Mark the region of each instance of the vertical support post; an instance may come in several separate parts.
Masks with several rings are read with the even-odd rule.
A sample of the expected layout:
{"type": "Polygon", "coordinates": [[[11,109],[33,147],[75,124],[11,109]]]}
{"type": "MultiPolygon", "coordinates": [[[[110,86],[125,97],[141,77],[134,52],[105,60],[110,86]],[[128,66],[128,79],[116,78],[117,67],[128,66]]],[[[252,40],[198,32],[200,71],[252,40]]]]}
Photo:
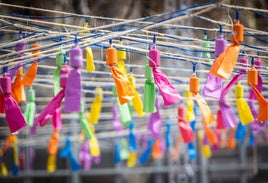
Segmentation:
{"type": "Polygon", "coordinates": [[[248,171],[244,168],[246,168],[246,148],[245,143],[240,143],[239,149],[240,153],[239,151],[240,165],[241,172],[240,177],[240,183],[246,183],[247,181],[247,172],[245,171],[248,171]]]}
{"type": "MultiPolygon", "coordinates": [[[[163,175],[159,172],[155,174],[154,179],[155,183],[163,183],[164,182],[163,179],[163,175]]],[[[162,167],[163,163],[162,164],[162,159],[157,159],[153,161],[155,162],[154,163],[156,167],[160,169],[162,167]]]]}

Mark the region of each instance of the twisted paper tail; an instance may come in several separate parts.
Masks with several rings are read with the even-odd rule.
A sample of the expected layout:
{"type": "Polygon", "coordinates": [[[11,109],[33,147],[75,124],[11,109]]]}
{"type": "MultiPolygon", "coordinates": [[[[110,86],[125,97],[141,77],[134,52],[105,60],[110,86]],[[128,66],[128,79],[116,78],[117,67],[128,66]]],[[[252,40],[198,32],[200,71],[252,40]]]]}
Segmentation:
{"type": "Polygon", "coordinates": [[[138,115],[138,116],[142,116],[144,115],[143,110],[143,104],[139,94],[135,88],[134,93],[134,98],[132,99],[132,103],[134,108],[138,115]]]}
{"type": "Polygon", "coordinates": [[[115,131],[122,131],[123,129],[123,127],[121,123],[120,123],[118,111],[117,107],[114,105],[112,109],[113,109],[113,126],[115,131]]]}
{"type": "Polygon", "coordinates": [[[50,154],[49,156],[48,154],[47,165],[47,170],[50,174],[51,173],[55,172],[56,168],[56,159],[57,159],[55,154],[53,155],[54,154],[50,154]]]}
{"type": "Polygon", "coordinates": [[[155,89],[155,84],[150,80],[146,80],[145,82],[144,93],[143,108],[143,112],[152,113],[152,112],[156,112],[155,104],[156,96],[155,91],[156,87],[155,89]]]}
{"type": "Polygon", "coordinates": [[[79,164],[74,157],[72,153],[71,146],[71,141],[68,139],[66,139],[66,143],[64,148],[62,150],[60,154],[60,157],[64,158],[68,158],[70,162],[72,171],[76,171],[80,170],[80,166],[79,164]]]}
{"type": "Polygon", "coordinates": [[[114,162],[115,164],[119,164],[121,162],[120,149],[120,142],[118,141],[116,141],[114,145],[114,162]]]}
{"type": "Polygon", "coordinates": [[[52,116],[52,124],[54,129],[60,129],[62,128],[61,113],[61,108],[60,106],[57,108],[56,109],[52,116]]]}
{"type": "Polygon", "coordinates": [[[54,95],[57,95],[58,91],[59,93],[61,89],[60,84],[60,74],[61,66],[58,66],[54,72],[53,75],[54,90],[54,95]]]}
{"type": "Polygon", "coordinates": [[[59,131],[58,129],[54,129],[54,130],[49,141],[48,148],[48,153],[51,155],[56,155],[58,150],[59,135],[59,131]]]}
{"type": "Polygon", "coordinates": [[[257,121],[259,122],[264,121],[268,119],[268,104],[266,100],[263,96],[259,91],[257,88],[253,87],[252,88],[252,89],[254,92],[258,101],[259,107],[258,117],[257,121]]]}
{"type": "Polygon", "coordinates": [[[149,139],[147,143],[147,147],[143,153],[142,151],[141,157],[140,155],[139,160],[140,164],[144,164],[148,161],[151,154],[154,141],[153,139],[149,139]]]}
{"type": "Polygon", "coordinates": [[[81,125],[84,132],[89,140],[94,137],[93,136],[93,135],[90,129],[86,118],[85,113],[81,111],[79,114],[80,122],[81,125]]]}
{"type": "Polygon", "coordinates": [[[21,77],[22,73],[22,69],[23,69],[21,66],[17,73],[16,77],[12,86],[12,96],[18,103],[25,102],[26,100],[26,96],[23,84],[21,77]]]}
{"type": "Polygon", "coordinates": [[[34,80],[37,74],[38,64],[38,62],[33,62],[31,66],[29,68],[27,72],[26,72],[22,81],[24,86],[29,87],[31,87],[34,80]]]}
{"type": "Polygon", "coordinates": [[[237,97],[236,102],[237,107],[240,120],[243,125],[246,125],[254,121],[254,118],[252,114],[249,106],[248,105],[247,101],[243,98],[238,98],[237,97]]]}
{"type": "Polygon", "coordinates": [[[235,139],[235,132],[236,132],[235,128],[232,128],[230,132],[229,139],[228,140],[227,147],[230,149],[234,149],[236,144],[235,139]]]}
{"type": "Polygon", "coordinates": [[[6,139],[4,144],[2,148],[1,149],[0,153],[4,154],[6,151],[14,141],[14,135],[10,134],[6,139]]]}
{"type": "Polygon", "coordinates": [[[218,77],[218,78],[227,79],[231,76],[233,70],[237,60],[238,56],[240,50],[239,45],[234,44],[234,45],[229,46],[216,60],[211,68],[210,73],[218,77]]]}
{"type": "MultiPolygon", "coordinates": [[[[263,81],[262,78],[259,74],[258,77],[258,85],[255,87],[260,93],[262,90],[263,81]]],[[[248,99],[255,100],[257,100],[256,96],[253,90],[254,89],[251,89],[249,94],[248,99]]]]}
{"type": "Polygon", "coordinates": [[[9,127],[11,133],[17,132],[17,131],[26,126],[26,122],[20,109],[16,101],[9,95],[5,95],[4,100],[4,106],[6,113],[6,117],[7,123],[9,127]]]}
{"type": "Polygon", "coordinates": [[[254,106],[254,101],[250,100],[248,100],[248,104],[250,108],[252,114],[254,118],[254,120],[250,125],[252,130],[255,131],[264,131],[262,130],[266,129],[266,123],[264,122],[258,122],[256,121],[258,116],[258,112],[256,108],[254,106]]]}
{"type": "Polygon", "coordinates": [[[206,123],[206,124],[210,124],[214,122],[215,120],[215,119],[208,105],[205,100],[200,96],[202,95],[197,94],[195,95],[194,95],[198,104],[199,107],[202,113],[204,119],[206,123]]]}
{"type": "Polygon", "coordinates": [[[60,106],[64,96],[64,92],[65,92],[63,88],[47,105],[39,115],[39,116],[35,118],[35,121],[37,124],[38,122],[40,126],[44,126],[48,121],[48,120],[52,118],[52,116],[59,107],[60,106]]]}
{"type": "Polygon", "coordinates": [[[210,73],[209,73],[205,84],[203,90],[203,94],[205,97],[209,97],[217,99],[219,99],[222,91],[223,83],[223,79],[221,78],[219,78],[210,73]]]}
{"type": "Polygon", "coordinates": [[[79,70],[77,69],[73,69],[70,73],[66,83],[65,94],[64,112],[80,112],[81,98],[81,88],[82,90],[81,81],[81,74],[79,70]]]}
{"type": "Polygon", "coordinates": [[[218,109],[217,114],[217,121],[216,119],[217,123],[216,128],[219,129],[224,129],[225,128],[222,115],[223,115],[221,109],[218,109]]]}
{"type": "Polygon", "coordinates": [[[156,112],[151,114],[149,120],[149,121],[147,129],[151,131],[152,136],[157,138],[158,137],[160,136],[161,132],[161,126],[162,122],[161,118],[160,113],[159,111],[156,112]]]}
{"type": "Polygon", "coordinates": [[[31,102],[27,102],[26,105],[24,113],[24,116],[26,120],[26,122],[28,125],[28,126],[32,127],[34,123],[35,112],[36,110],[36,106],[35,102],[29,101],[31,102]]]}
{"type": "Polygon", "coordinates": [[[98,123],[100,114],[101,113],[102,105],[102,96],[96,95],[94,100],[92,104],[90,109],[90,113],[88,118],[88,122],[93,123],[98,123]]]}
{"type": "Polygon", "coordinates": [[[114,81],[116,85],[117,92],[119,100],[119,101],[121,105],[133,99],[135,95],[134,96],[134,92],[130,83],[128,80],[128,79],[119,69],[114,66],[110,66],[110,69],[114,79],[114,81]]]}
{"type": "Polygon", "coordinates": [[[235,75],[233,78],[222,91],[221,96],[226,96],[226,95],[233,85],[235,85],[238,81],[244,77],[244,74],[237,74],[239,75],[235,75]]]}
{"type": "Polygon", "coordinates": [[[169,80],[164,73],[163,73],[155,67],[152,68],[152,69],[154,77],[154,80],[156,84],[157,85],[160,92],[164,101],[164,106],[172,105],[173,104],[177,101],[181,99],[181,97],[179,93],[178,93],[176,89],[169,80]]]}
{"type": "Polygon", "coordinates": [[[204,129],[206,136],[207,137],[210,144],[213,145],[217,145],[219,142],[219,140],[215,133],[214,134],[213,130],[203,123],[204,129]]]}
{"type": "Polygon", "coordinates": [[[133,152],[130,152],[129,157],[127,162],[127,166],[130,167],[131,167],[135,166],[137,159],[137,154],[134,150],[133,152]]]}
{"type": "Polygon", "coordinates": [[[154,142],[154,144],[152,150],[152,155],[153,159],[160,159],[163,155],[162,149],[161,148],[160,139],[156,139],[154,142]]]}
{"type": "Polygon", "coordinates": [[[192,129],[190,125],[184,118],[184,109],[182,105],[180,105],[178,109],[178,124],[180,131],[182,137],[184,142],[186,143],[194,141],[194,134],[192,129]]]}
{"type": "Polygon", "coordinates": [[[233,111],[229,105],[227,103],[224,97],[223,97],[221,98],[220,98],[219,102],[219,106],[222,114],[222,118],[224,125],[225,128],[232,128],[236,127],[237,124],[236,119],[236,118],[233,111]]]}
{"type": "Polygon", "coordinates": [[[90,150],[90,154],[94,157],[96,157],[100,155],[100,153],[99,144],[97,139],[95,135],[93,135],[93,136],[89,141],[90,150]]]}

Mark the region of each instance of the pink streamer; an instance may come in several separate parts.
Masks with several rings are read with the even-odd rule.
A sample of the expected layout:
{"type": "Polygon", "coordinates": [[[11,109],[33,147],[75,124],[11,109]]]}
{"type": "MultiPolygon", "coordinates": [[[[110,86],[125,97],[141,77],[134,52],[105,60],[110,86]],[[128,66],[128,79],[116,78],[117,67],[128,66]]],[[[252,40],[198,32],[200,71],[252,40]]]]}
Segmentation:
{"type": "Polygon", "coordinates": [[[52,122],[53,128],[57,129],[61,129],[62,128],[61,113],[61,107],[59,106],[55,111],[52,117],[52,122]]]}
{"type": "Polygon", "coordinates": [[[39,123],[40,126],[44,126],[52,117],[57,109],[60,108],[61,103],[63,99],[65,91],[66,90],[62,89],[47,105],[39,115],[39,116],[35,118],[35,122],[38,123],[39,123]]]}
{"type": "Polygon", "coordinates": [[[155,67],[152,67],[152,70],[154,75],[154,79],[157,86],[161,94],[164,101],[164,106],[172,105],[172,104],[176,102],[176,101],[181,99],[181,97],[174,86],[172,84],[168,79],[164,73],[163,73],[155,67]]]}

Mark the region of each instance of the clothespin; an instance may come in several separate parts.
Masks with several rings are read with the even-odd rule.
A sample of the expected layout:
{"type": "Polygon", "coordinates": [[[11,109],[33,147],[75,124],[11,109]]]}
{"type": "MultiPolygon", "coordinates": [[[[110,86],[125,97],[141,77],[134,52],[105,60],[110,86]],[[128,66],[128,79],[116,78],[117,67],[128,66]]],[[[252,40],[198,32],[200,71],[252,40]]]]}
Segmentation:
{"type": "Polygon", "coordinates": [[[148,56],[149,60],[149,65],[152,69],[152,70],[154,77],[155,84],[156,84],[161,94],[164,101],[164,106],[172,105],[173,104],[177,101],[181,99],[181,97],[176,89],[169,80],[164,73],[163,73],[158,69],[156,68],[160,66],[160,52],[156,47],[156,37],[154,36],[153,40],[153,44],[152,48],[149,52],[148,56]]]}

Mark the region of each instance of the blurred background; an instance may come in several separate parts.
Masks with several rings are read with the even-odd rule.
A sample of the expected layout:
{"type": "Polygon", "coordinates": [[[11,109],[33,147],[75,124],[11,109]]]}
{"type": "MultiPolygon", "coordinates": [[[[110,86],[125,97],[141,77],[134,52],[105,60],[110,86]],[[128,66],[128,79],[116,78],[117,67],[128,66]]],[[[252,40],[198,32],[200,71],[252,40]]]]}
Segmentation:
{"type": "MultiPolygon", "coordinates": [[[[19,141],[20,156],[23,162],[20,166],[21,171],[16,177],[10,173],[6,176],[0,175],[0,182],[7,183],[23,182],[27,183],[36,182],[40,183],[47,182],[62,182],[71,183],[90,182],[99,183],[103,182],[126,183],[163,183],[167,182],[172,183],[247,183],[263,183],[268,182],[268,159],[267,155],[268,149],[266,140],[259,140],[255,146],[248,146],[249,142],[242,143],[237,142],[237,144],[233,149],[223,148],[216,152],[209,158],[204,158],[196,142],[196,158],[191,159],[186,145],[179,142],[176,132],[172,133],[173,145],[180,144],[178,157],[174,160],[171,156],[170,152],[165,153],[161,158],[151,159],[144,165],[138,164],[132,168],[126,167],[126,159],[117,164],[114,163],[115,142],[120,141],[121,145],[125,143],[124,138],[127,142],[126,134],[119,136],[113,135],[107,139],[105,136],[112,132],[100,126],[96,125],[96,133],[98,138],[101,151],[101,160],[96,160],[97,163],[92,163],[91,170],[81,170],[77,172],[70,171],[70,165],[67,159],[57,158],[57,170],[53,173],[46,172],[47,156],[47,143],[52,130],[47,128],[40,130],[38,134],[32,137],[27,134],[29,129],[24,130],[19,136],[19,141]],[[34,148],[35,156],[31,166],[33,170],[26,168],[29,161],[29,154],[34,148]],[[25,140],[24,144],[20,145],[25,140]]],[[[104,0],[50,0],[46,1],[42,0],[1,0],[0,2],[5,3],[73,13],[87,15],[125,19],[129,20],[181,9],[197,5],[212,2],[205,0],[104,0]]],[[[167,34],[202,39],[204,34],[204,28],[212,28],[219,29],[216,25],[197,18],[189,18],[183,21],[172,23],[175,24],[196,27],[196,29],[164,29],[158,31],[167,34]]],[[[246,27],[263,31],[267,31],[268,20],[266,14],[266,17],[250,11],[240,11],[240,21],[246,27]]],[[[205,17],[224,22],[229,22],[230,17],[235,17],[235,11],[224,8],[215,8],[212,10],[201,15],[205,17]]],[[[17,14],[37,16],[52,16],[49,12],[1,6],[1,11],[17,14]]],[[[264,9],[268,8],[268,0],[252,0],[248,1],[240,0],[234,1],[230,0],[224,2],[234,5],[264,9]]],[[[63,130],[63,134],[67,136],[79,135],[80,131],[76,124],[75,128],[71,125],[77,123],[77,119],[68,119],[68,116],[63,119],[64,124],[69,124],[68,129],[63,130]]],[[[82,18],[72,18],[68,19],[54,19],[53,22],[82,26],[85,20],[82,18]]],[[[13,155],[13,149],[8,149],[3,158],[8,170],[12,169],[13,155]]],[[[44,97],[49,97],[53,96],[53,91],[36,87],[36,95],[44,97]]],[[[3,145],[5,139],[8,135],[8,131],[3,118],[1,120],[1,145],[3,145]]],[[[267,46],[267,43],[251,37],[246,37],[245,42],[250,45],[259,45],[267,46]]],[[[132,53],[128,55],[128,59],[135,60],[136,64],[144,62],[144,56],[132,53]]],[[[93,48],[94,54],[96,60],[104,60],[103,50],[93,48]]],[[[78,156],[80,145],[77,139],[72,143],[75,156],[78,156]]],[[[17,35],[6,36],[0,29],[2,42],[14,39],[17,35]]],[[[138,132],[136,137],[139,139],[139,145],[142,146],[147,137],[138,132]]],[[[207,34],[211,41],[217,37],[217,32],[208,31],[207,34]]],[[[148,119],[148,115],[146,119],[137,120],[137,128],[142,127],[148,119]]],[[[90,27],[100,26],[99,21],[89,20],[90,27]]],[[[104,106],[102,112],[111,112],[111,106],[104,106]]],[[[100,124],[111,122],[111,117],[108,119],[101,119],[100,124]]],[[[143,68],[134,70],[136,74],[143,74],[143,68]]],[[[190,68],[181,63],[173,67],[190,68]]],[[[169,75],[175,76],[179,73],[171,70],[169,75]]],[[[93,98],[94,94],[90,93],[85,95],[88,98],[93,98]]],[[[65,143],[63,138],[59,148],[61,149],[65,143]]],[[[206,74],[200,73],[202,79],[206,79],[206,74]]],[[[105,70],[104,66],[98,66],[98,70],[105,70]]],[[[168,65],[169,62],[162,61],[161,65],[168,65]]],[[[86,109],[90,108],[91,100],[85,107],[86,109]]],[[[48,61],[47,65],[55,65],[52,61],[48,61]]],[[[166,126],[163,124],[163,135],[166,131],[166,126]]],[[[39,72],[47,72],[47,70],[41,68],[39,72]]],[[[200,70],[209,68],[200,66],[200,70]]],[[[45,103],[41,101],[39,105],[44,106],[45,103]]],[[[263,64],[267,66],[266,60],[263,60],[263,64]]],[[[190,78],[191,73],[184,74],[190,78]]],[[[170,116],[171,120],[177,121],[170,116]]],[[[247,132],[248,138],[251,134],[247,132]]],[[[186,41],[181,43],[189,44],[186,41]]],[[[168,50],[168,47],[161,50],[168,50]]],[[[138,90],[142,93],[142,88],[138,90]]]]}

